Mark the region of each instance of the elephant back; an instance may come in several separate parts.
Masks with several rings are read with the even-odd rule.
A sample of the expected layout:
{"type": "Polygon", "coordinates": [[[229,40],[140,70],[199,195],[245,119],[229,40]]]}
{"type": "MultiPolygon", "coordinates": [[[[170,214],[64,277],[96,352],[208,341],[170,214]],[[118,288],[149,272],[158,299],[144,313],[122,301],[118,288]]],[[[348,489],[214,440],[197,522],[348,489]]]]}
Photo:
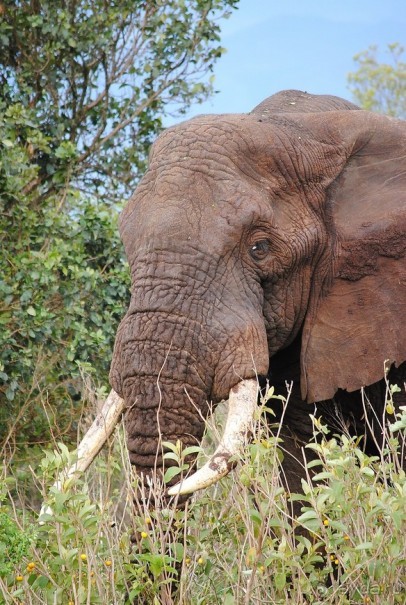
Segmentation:
{"type": "Polygon", "coordinates": [[[330,95],[316,95],[298,90],[284,90],[267,98],[254,108],[249,115],[256,116],[262,121],[266,121],[266,118],[276,114],[303,113],[314,113],[330,111],[355,110],[361,109],[352,103],[339,97],[330,95]]]}

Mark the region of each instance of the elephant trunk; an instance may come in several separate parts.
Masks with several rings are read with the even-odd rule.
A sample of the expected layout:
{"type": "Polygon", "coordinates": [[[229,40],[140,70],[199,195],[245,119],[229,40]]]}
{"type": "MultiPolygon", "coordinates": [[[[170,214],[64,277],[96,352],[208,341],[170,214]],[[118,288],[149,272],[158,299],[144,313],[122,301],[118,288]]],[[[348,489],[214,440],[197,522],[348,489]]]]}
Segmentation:
{"type": "Polygon", "coordinates": [[[204,420],[207,415],[208,407],[206,400],[207,396],[205,390],[195,385],[187,385],[159,375],[149,377],[137,376],[125,390],[125,398],[127,409],[125,416],[125,425],[130,463],[135,466],[138,473],[149,476],[164,469],[163,456],[165,451],[164,442],[176,443],[179,439],[183,446],[196,445],[200,442],[204,431],[204,420]]]}
{"type": "MultiPolygon", "coordinates": [[[[211,403],[216,404],[229,396],[230,391],[239,383],[267,373],[269,360],[266,336],[262,314],[262,300],[259,294],[252,301],[241,284],[240,276],[236,269],[230,273],[223,266],[218,279],[209,281],[208,260],[193,249],[190,262],[169,262],[167,254],[165,260],[165,279],[159,279],[159,268],[152,262],[156,256],[151,255],[149,264],[134,261],[132,298],[128,310],[119,327],[116,339],[110,376],[111,385],[124,399],[126,408],[125,423],[130,461],[145,478],[158,476],[172,461],[164,458],[164,443],[181,441],[184,447],[200,444],[211,403]],[[192,280],[189,274],[191,267],[195,267],[199,259],[205,268],[203,280],[201,270],[192,280]],[[228,278],[225,286],[220,279],[225,274],[228,278]]],[[[237,427],[230,437],[226,437],[221,454],[224,463],[216,468],[221,472],[210,476],[210,484],[224,475],[235,450],[247,432],[252,416],[252,402],[257,403],[256,379],[255,386],[251,385],[250,395],[237,398],[237,408],[249,410],[241,418],[233,413],[230,418],[231,425],[237,427]],[[246,405],[247,396],[251,405],[246,405]]],[[[193,489],[201,489],[209,480],[205,477],[202,486],[193,489]]]]}
{"type": "Polygon", "coordinates": [[[213,372],[203,330],[197,331],[187,318],[174,313],[164,314],[136,309],[131,311],[123,320],[116,343],[115,355],[110,377],[113,387],[124,398],[126,410],[124,418],[130,462],[135,467],[138,474],[143,476],[145,484],[162,476],[165,467],[175,463],[164,458],[165,442],[181,442],[183,447],[198,445],[203,435],[213,380],[213,372]]]}
{"type": "MultiPolygon", "coordinates": [[[[164,458],[164,443],[181,441],[184,447],[200,444],[204,431],[206,418],[210,410],[209,401],[216,380],[213,342],[209,340],[207,331],[196,332],[187,319],[173,314],[167,316],[133,311],[123,320],[116,343],[115,360],[110,376],[113,387],[124,397],[126,408],[125,423],[130,461],[144,478],[144,483],[159,479],[166,467],[174,463],[164,458]],[[167,334],[172,338],[168,343],[167,334]]],[[[182,481],[181,488],[175,487],[168,492],[171,496],[188,494],[212,484],[228,473],[234,464],[235,455],[249,432],[257,402],[258,388],[256,379],[243,380],[234,387],[230,378],[229,416],[225,433],[218,449],[208,464],[195,475],[182,481]]],[[[193,456],[187,461],[193,463],[193,456]]]]}

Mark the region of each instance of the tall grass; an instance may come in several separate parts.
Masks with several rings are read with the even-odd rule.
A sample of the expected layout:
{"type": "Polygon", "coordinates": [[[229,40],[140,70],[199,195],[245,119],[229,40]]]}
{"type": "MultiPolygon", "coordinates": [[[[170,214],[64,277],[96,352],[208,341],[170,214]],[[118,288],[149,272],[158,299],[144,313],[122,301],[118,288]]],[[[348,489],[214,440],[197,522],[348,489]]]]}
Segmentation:
{"type": "MultiPolygon", "coordinates": [[[[310,446],[317,454],[317,460],[304,467],[301,496],[288,494],[281,483],[279,468],[284,446],[261,416],[256,424],[252,441],[242,454],[238,469],[215,486],[195,495],[182,511],[162,506],[148,509],[140,502],[133,503],[140,483],[129,465],[122,429],[117,430],[114,437],[92,468],[75,485],[65,485],[63,492],[51,487],[56,473],[74,458],[62,444],[45,453],[39,465],[26,467],[24,485],[30,484],[30,489],[21,490],[19,468],[3,463],[0,496],[0,602],[8,604],[122,604],[132,601],[154,605],[271,604],[403,604],[406,591],[406,480],[399,463],[400,450],[405,447],[406,408],[391,416],[380,455],[368,458],[359,439],[329,434],[317,418],[313,418],[315,438],[310,446]],[[47,497],[54,514],[44,516],[42,526],[37,523],[37,502],[47,497]],[[296,520],[292,515],[292,503],[300,498],[302,512],[296,520]]],[[[213,425],[208,427],[208,442],[216,441],[218,437],[213,425]]],[[[183,454],[174,447],[180,467],[184,462],[183,454]]],[[[272,395],[265,405],[272,407],[272,395]]],[[[155,499],[159,505],[160,494],[156,492],[155,499]]]]}

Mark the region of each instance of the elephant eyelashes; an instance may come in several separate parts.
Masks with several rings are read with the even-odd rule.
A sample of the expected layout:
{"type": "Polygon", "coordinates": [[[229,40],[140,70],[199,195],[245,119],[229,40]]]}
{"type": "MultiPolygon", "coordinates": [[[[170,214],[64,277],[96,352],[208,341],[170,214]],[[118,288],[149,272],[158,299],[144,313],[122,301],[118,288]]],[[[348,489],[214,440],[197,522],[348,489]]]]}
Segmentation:
{"type": "Polygon", "coordinates": [[[264,239],[256,242],[251,246],[250,245],[249,251],[252,258],[257,261],[263,260],[266,257],[270,250],[270,243],[268,239],[264,239]]]}

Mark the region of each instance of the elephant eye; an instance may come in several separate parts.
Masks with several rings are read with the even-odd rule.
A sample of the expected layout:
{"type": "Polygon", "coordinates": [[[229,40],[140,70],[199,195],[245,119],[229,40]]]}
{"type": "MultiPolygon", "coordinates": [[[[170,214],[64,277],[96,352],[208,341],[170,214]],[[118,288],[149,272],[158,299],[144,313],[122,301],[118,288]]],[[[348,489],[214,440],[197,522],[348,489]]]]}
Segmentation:
{"type": "Polygon", "coordinates": [[[250,246],[249,252],[253,259],[258,261],[264,259],[270,250],[270,243],[268,239],[259,240],[250,246]]]}

